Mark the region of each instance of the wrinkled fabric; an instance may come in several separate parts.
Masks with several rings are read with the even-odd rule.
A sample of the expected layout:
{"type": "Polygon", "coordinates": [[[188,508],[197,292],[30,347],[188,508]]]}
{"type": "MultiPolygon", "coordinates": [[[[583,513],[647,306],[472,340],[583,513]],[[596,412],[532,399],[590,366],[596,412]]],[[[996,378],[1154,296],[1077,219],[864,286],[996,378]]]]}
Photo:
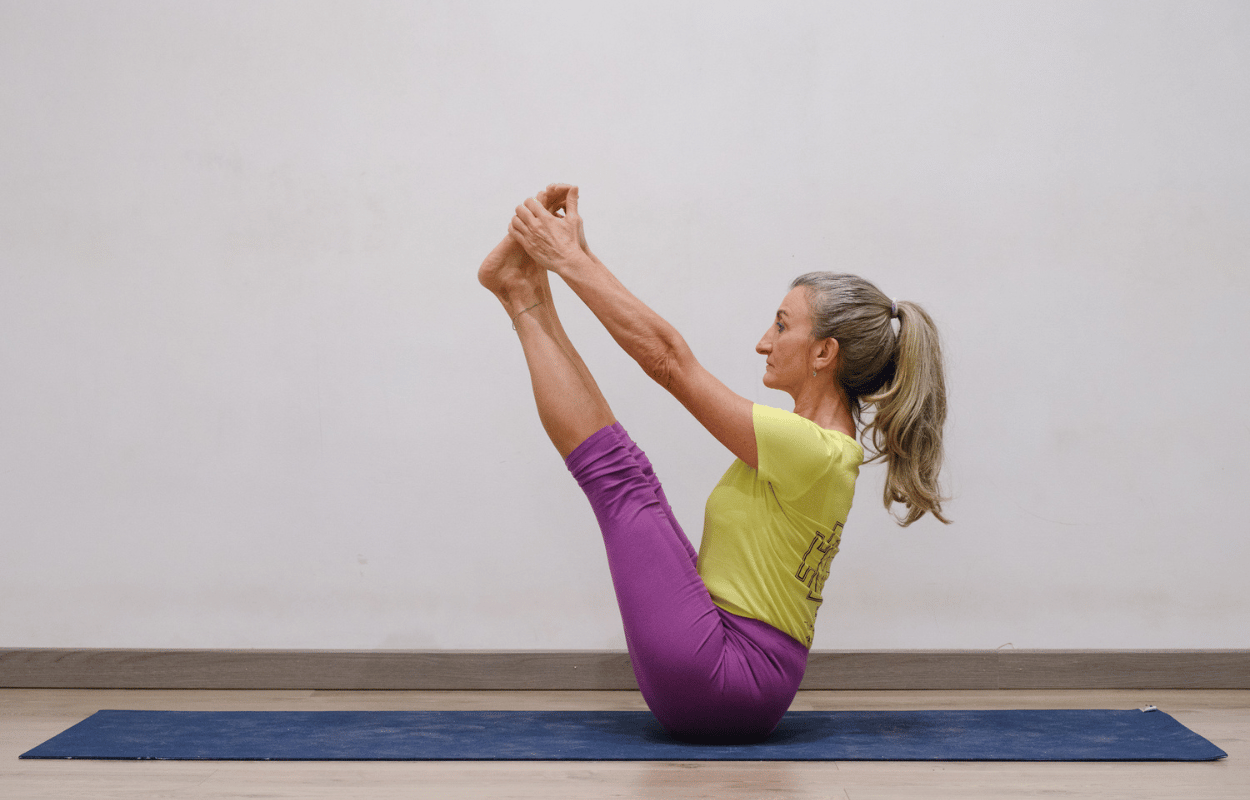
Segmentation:
{"type": "Polygon", "coordinates": [[[697,554],[676,520],[648,459],[618,423],[598,431],[576,448],[565,462],[585,493],[600,525],[634,673],[644,698],[655,717],[674,737],[699,741],[759,741],[772,732],[794,698],[806,667],[807,648],[789,635],[761,621],[731,614],[715,605],[697,571],[697,554]]]}

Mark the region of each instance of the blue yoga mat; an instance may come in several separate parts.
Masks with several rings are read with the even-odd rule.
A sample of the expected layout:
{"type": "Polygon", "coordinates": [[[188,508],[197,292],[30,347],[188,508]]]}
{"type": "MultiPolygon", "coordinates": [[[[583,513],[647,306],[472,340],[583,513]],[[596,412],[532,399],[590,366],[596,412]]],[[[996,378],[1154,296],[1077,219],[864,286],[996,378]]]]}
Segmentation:
{"type": "Polygon", "coordinates": [[[684,743],[670,738],[647,711],[143,711],[103,710],[21,756],[25,759],[303,760],[733,760],[1064,761],[1197,761],[1224,758],[1227,754],[1161,711],[1074,710],[966,711],[791,711],[767,741],[748,745],[712,745],[684,743]]]}

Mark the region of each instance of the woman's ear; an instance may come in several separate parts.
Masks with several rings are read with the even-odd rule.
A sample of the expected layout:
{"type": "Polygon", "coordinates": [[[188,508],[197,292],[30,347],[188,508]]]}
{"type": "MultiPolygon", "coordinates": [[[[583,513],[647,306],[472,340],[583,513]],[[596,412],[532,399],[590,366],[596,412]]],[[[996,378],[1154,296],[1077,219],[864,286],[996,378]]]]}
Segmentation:
{"type": "Polygon", "coordinates": [[[816,351],[815,366],[819,369],[824,369],[828,367],[836,365],[840,348],[839,342],[834,338],[828,337],[819,341],[816,351]]]}

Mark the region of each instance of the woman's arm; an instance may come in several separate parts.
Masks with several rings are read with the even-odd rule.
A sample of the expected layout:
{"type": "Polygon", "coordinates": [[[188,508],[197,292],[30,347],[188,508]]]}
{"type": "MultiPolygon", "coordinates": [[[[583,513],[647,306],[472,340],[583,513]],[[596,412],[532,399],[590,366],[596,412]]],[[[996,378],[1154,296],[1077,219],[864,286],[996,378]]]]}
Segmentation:
{"type": "Polygon", "coordinates": [[[675,396],[718,441],[754,469],[758,463],[751,402],[732,391],[702,366],[677,330],[626,289],[597,257],[586,248],[577,203],[577,187],[552,186],[540,199],[530,199],[519,207],[510,227],[510,234],[538,264],[558,274],[588,306],[622,348],[659,384],[675,396]],[[549,212],[545,206],[566,210],[562,217],[549,212]],[[557,197],[564,192],[563,204],[557,197]]]}

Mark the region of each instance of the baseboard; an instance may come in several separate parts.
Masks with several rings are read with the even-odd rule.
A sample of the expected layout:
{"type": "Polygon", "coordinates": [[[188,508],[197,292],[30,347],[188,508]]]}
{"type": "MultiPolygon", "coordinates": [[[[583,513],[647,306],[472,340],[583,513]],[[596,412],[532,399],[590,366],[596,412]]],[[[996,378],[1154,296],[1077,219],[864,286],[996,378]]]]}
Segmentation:
{"type": "MultiPolygon", "coordinates": [[[[0,649],[0,688],[446,690],[636,690],[627,653],[615,651],[401,651],[50,649],[0,649]]],[[[882,690],[1089,689],[1250,689],[1250,650],[1028,650],[934,651],[813,651],[802,687],[808,690],[882,690]]]]}

